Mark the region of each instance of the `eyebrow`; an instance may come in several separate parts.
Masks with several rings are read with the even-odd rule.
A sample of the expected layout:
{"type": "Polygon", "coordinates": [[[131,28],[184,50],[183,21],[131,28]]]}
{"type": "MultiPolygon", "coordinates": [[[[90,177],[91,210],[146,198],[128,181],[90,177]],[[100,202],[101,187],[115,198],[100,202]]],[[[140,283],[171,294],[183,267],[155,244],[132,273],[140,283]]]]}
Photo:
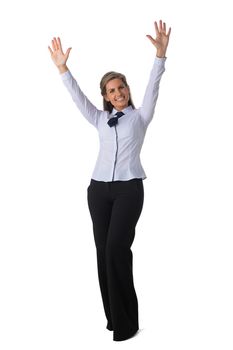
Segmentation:
{"type": "MultiPolygon", "coordinates": [[[[126,84],[122,83],[118,86],[118,88],[123,87],[125,87],[125,85],[126,84]]],[[[107,91],[110,91],[115,89],[115,87],[113,88],[108,88],[107,91]]]]}

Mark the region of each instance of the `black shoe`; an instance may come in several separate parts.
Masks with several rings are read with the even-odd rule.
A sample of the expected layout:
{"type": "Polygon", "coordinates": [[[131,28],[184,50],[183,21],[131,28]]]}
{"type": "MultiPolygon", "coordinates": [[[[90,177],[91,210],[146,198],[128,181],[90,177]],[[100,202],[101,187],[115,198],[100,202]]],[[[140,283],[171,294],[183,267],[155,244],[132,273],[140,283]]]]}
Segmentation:
{"type": "Polygon", "coordinates": [[[112,325],[108,322],[107,327],[106,327],[109,331],[113,331],[113,329],[112,325]]]}

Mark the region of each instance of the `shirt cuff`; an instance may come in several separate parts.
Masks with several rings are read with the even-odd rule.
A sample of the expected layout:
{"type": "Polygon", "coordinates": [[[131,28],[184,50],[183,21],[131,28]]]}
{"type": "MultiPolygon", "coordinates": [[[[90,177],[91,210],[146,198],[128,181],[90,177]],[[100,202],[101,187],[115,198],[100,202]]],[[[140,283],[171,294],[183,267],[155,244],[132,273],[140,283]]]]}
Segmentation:
{"type": "Polygon", "coordinates": [[[159,57],[155,56],[155,62],[159,64],[160,63],[165,63],[165,62],[167,58],[168,57],[159,57]]]}
{"type": "Polygon", "coordinates": [[[65,72],[61,74],[60,73],[61,78],[63,81],[68,80],[71,78],[71,74],[69,70],[65,72]]]}

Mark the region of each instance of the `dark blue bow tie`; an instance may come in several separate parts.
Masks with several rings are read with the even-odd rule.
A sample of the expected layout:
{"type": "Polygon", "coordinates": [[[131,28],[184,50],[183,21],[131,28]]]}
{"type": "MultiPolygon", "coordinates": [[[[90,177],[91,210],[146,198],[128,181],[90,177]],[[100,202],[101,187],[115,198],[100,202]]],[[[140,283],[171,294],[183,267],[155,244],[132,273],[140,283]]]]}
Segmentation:
{"type": "Polygon", "coordinates": [[[114,115],[116,115],[116,117],[114,117],[110,119],[109,118],[108,125],[111,127],[117,124],[118,123],[118,119],[124,115],[124,113],[122,112],[118,112],[114,115]]]}

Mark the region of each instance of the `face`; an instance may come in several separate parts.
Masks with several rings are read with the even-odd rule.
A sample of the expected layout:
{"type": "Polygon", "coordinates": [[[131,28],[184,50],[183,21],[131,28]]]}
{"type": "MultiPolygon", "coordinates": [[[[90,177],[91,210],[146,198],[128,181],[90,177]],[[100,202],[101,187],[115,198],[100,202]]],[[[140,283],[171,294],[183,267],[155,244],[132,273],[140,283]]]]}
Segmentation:
{"type": "Polygon", "coordinates": [[[116,110],[120,111],[127,107],[128,106],[129,96],[129,88],[125,86],[125,85],[121,79],[116,78],[109,81],[106,85],[106,94],[104,98],[113,105],[116,110]]]}

